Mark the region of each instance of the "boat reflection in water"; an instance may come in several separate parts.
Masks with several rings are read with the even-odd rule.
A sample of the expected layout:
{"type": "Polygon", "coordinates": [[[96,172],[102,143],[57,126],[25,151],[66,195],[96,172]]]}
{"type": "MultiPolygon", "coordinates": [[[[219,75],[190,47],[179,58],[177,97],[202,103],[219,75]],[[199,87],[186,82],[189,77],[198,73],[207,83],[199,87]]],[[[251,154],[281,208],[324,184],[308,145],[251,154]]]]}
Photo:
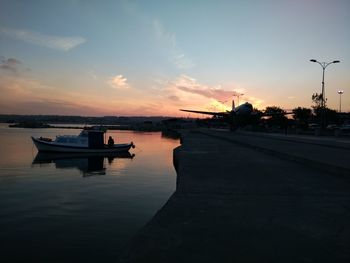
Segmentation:
{"type": "Polygon", "coordinates": [[[115,159],[120,158],[126,158],[130,159],[134,158],[135,154],[130,154],[129,152],[125,152],[109,154],[83,153],[60,153],[42,152],[38,152],[32,163],[34,165],[38,165],[54,163],[57,169],[66,169],[77,168],[83,175],[83,177],[89,176],[100,175],[106,175],[104,161],[106,158],[110,165],[115,159]]]}

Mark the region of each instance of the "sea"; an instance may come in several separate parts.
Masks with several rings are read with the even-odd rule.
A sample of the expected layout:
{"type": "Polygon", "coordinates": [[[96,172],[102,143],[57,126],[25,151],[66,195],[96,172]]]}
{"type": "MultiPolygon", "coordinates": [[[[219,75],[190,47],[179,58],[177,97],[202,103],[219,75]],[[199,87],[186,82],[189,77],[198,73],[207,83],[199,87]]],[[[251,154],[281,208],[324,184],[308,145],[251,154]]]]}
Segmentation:
{"type": "Polygon", "coordinates": [[[56,135],[72,135],[80,133],[79,129],[56,128],[40,129],[9,128],[7,124],[0,124],[0,254],[0,262],[115,262],[127,246],[130,240],[155,214],[165,203],[175,190],[176,174],[173,164],[173,149],[179,145],[179,140],[166,137],[159,132],[109,131],[105,135],[114,137],[115,143],[135,142],[136,148],[130,150],[130,154],[110,157],[98,156],[39,154],[31,140],[31,136],[55,138],[56,135]]]}

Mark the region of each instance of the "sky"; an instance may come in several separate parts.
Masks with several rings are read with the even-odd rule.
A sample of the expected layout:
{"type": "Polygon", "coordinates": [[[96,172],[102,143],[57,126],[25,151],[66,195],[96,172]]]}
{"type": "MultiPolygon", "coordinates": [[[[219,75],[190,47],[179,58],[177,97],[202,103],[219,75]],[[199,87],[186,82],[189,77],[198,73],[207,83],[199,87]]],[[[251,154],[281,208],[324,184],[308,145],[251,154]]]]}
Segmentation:
{"type": "Polygon", "coordinates": [[[0,0],[0,114],[43,114],[101,116],[190,116],[179,108],[200,110],[219,111],[230,110],[233,98],[236,105],[247,101],[260,110],[268,106],[277,106],[287,109],[312,106],[311,94],[321,92],[322,68],[319,64],[310,62],[310,58],[322,62],[342,61],[336,64],[330,64],[325,71],[325,92],[328,107],[339,110],[340,96],[337,91],[344,90],[341,100],[342,111],[350,111],[350,0],[214,0],[140,1],[50,0],[0,0]]]}

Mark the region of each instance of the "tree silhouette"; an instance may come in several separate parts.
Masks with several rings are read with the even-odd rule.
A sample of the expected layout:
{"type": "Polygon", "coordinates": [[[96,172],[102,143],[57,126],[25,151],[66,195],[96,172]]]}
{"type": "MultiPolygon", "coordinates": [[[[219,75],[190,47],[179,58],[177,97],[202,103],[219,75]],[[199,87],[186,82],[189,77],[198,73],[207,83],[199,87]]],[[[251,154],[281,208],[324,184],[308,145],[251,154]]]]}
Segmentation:
{"type": "Polygon", "coordinates": [[[322,93],[318,94],[319,93],[314,93],[312,96],[312,100],[314,104],[312,107],[315,118],[317,121],[321,122],[322,118],[322,114],[324,114],[324,125],[326,125],[330,123],[337,123],[338,121],[337,116],[337,112],[334,110],[327,108],[326,103],[326,99],[324,104],[325,108],[323,110],[322,103],[322,93]]]}
{"type": "MultiPolygon", "coordinates": [[[[314,103],[316,104],[312,106],[313,109],[317,108],[321,108],[322,106],[322,93],[318,94],[319,93],[315,93],[312,95],[312,99],[313,103],[314,103]]],[[[325,105],[324,105],[326,108],[326,101],[325,99],[325,105]]]]}
{"type": "Polygon", "coordinates": [[[308,126],[308,124],[312,117],[312,110],[309,108],[298,107],[292,110],[294,120],[296,120],[298,128],[306,129],[308,126]]]}
{"type": "Polygon", "coordinates": [[[286,112],[281,108],[277,106],[267,106],[265,110],[265,114],[269,115],[271,117],[265,122],[270,126],[276,126],[285,127],[287,124],[287,117],[285,116],[286,112]]]}

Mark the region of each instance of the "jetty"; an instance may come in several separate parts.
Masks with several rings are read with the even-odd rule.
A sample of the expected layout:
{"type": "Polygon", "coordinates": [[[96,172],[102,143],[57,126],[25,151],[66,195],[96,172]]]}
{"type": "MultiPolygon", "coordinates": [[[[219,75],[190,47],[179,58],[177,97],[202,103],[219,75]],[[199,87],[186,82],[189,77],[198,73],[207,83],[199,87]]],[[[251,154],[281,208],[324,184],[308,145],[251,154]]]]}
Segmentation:
{"type": "Polygon", "coordinates": [[[182,133],[182,144],[174,150],[174,163],[177,173],[176,191],[156,214],[147,225],[143,227],[129,243],[119,262],[287,262],[350,262],[350,140],[335,138],[277,135],[242,132],[233,133],[222,130],[199,129],[182,133]]]}

